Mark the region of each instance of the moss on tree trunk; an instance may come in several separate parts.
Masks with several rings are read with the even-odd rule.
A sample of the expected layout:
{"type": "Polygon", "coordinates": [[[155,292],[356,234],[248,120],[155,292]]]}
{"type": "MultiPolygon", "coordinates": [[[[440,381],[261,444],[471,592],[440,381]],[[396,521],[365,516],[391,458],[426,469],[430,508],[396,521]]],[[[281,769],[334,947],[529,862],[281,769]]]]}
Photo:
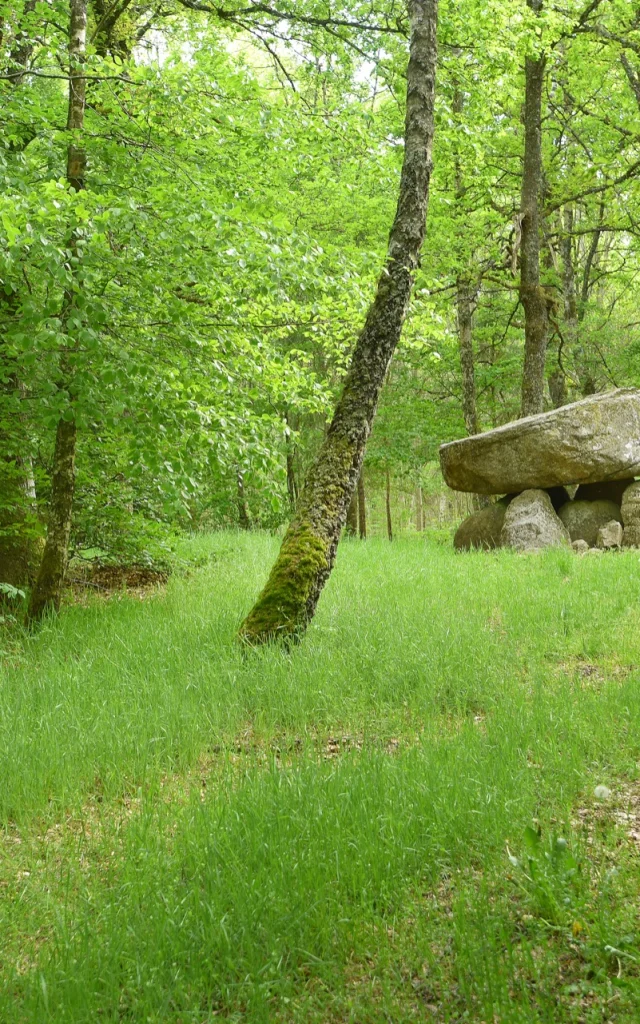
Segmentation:
{"type": "Polygon", "coordinates": [[[396,213],[390,236],[386,263],[378,282],[376,294],[359,337],[330,428],[305,481],[297,509],[265,587],[240,629],[240,637],[249,644],[260,644],[280,637],[290,642],[302,632],[313,615],[323,586],[330,575],[347,509],[359,477],[365,449],[381,389],[405,319],[425,231],[430,176],[437,45],[436,38],[438,0],[410,0],[411,36],[408,70],[404,157],[396,213]]]}

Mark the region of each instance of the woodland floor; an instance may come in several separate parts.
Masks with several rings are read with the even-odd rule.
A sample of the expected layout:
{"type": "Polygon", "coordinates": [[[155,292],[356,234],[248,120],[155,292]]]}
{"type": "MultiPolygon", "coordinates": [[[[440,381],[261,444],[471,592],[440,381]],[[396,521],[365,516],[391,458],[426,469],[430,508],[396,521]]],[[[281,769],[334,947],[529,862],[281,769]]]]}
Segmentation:
{"type": "Polygon", "coordinates": [[[330,1024],[337,1022],[637,1022],[640,1016],[640,552],[581,558],[566,551],[521,558],[508,552],[455,555],[444,537],[344,542],[316,619],[299,649],[241,655],[234,633],[266,575],[278,541],[263,535],[216,534],[184,544],[199,566],[152,591],[76,601],[34,638],[4,637],[0,685],[0,1020],[5,1024],[136,1022],[196,1024],[218,1021],[330,1024]],[[596,799],[595,787],[607,786],[609,798],[596,799]]]}

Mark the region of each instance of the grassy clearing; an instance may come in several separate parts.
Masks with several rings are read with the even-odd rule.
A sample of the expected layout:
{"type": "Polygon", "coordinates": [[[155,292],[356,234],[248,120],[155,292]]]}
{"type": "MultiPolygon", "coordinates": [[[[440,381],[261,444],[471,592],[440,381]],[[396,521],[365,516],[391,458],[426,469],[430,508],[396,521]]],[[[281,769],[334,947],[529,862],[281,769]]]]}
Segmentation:
{"type": "Polygon", "coordinates": [[[579,559],[565,551],[524,559],[508,552],[455,556],[448,546],[423,539],[344,543],[317,617],[303,644],[289,655],[273,650],[242,657],[233,635],[269,568],[278,543],[269,537],[225,534],[190,541],[204,565],[144,602],[128,598],[67,609],[57,624],[7,651],[0,686],[0,901],[1,1021],[82,1022],[337,1021],[630,1022],[640,1017],[639,859],[640,849],[640,556],[636,553],[579,559]],[[608,801],[594,799],[598,783],[612,790],[608,801]]]}

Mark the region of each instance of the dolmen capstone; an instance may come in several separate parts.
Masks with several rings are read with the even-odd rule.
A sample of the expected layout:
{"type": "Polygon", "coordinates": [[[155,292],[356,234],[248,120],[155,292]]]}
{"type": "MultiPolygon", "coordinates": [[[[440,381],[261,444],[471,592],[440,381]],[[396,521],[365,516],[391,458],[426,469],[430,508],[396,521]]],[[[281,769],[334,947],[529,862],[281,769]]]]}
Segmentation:
{"type": "Polygon", "coordinates": [[[456,549],[511,547],[519,551],[531,551],[552,546],[572,545],[577,552],[617,549],[622,546],[640,547],[640,483],[633,480],[640,472],[640,390],[627,388],[593,396],[539,415],[527,417],[486,432],[440,446],[440,459],[444,479],[451,489],[485,495],[502,495],[498,500],[468,517],[459,527],[453,542],[456,549]],[[579,485],[572,501],[565,487],[579,485]]]}

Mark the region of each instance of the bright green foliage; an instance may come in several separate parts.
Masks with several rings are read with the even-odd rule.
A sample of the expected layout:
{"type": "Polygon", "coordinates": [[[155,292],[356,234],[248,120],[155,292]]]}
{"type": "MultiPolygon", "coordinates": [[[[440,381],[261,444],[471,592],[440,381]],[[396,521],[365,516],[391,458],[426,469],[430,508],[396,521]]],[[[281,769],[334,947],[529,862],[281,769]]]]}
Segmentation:
{"type": "MultiPolygon", "coordinates": [[[[1,347],[0,431],[20,415],[22,456],[33,463],[40,519],[46,511],[54,427],[60,415],[78,417],[80,474],[72,545],[99,544],[124,557],[117,532],[130,533],[129,557],[145,545],[146,521],[178,526],[237,522],[237,473],[241,472],[251,522],[275,527],[288,515],[286,453],[298,487],[323,433],[380,266],[395,204],[400,164],[407,21],[404,3],[330,5],[310,0],[272,8],[230,4],[206,15],[181,6],[131,6],[107,36],[98,2],[91,6],[85,146],[89,159],[86,191],[75,196],[64,183],[66,6],[0,4],[3,22],[0,139],[0,305],[1,347]],[[73,318],[64,330],[60,320],[64,291],[74,279],[81,289],[73,318]],[[27,42],[29,75],[15,72],[20,40],[27,42]],[[71,266],[69,243],[74,232],[80,236],[79,266],[71,266]]],[[[443,2],[435,152],[427,242],[410,315],[368,453],[370,471],[391,463],[395,474],[417,482],[441,442],[463,433],[455,299],[456,278],[465,277],[477,291],[473,334],[479,424],[489,428],[518,412],[524,322],[517,301],[524,56],[543,49],[548,57],[544,116],[543,277],[552,312],[547,373],[562,376],[566,398],[639,380],[635,284],[638,271],[636,153],[640,114],[636,91],[638,33],[624,3],[605,0],[591,9],[574,0],[535,19],[525,2],[443,2]],[[567,252],[570,256],[574,309],[569,300],[567,252]]],[[[25,506],[13,526],[42,532],[25,506]]]]}

